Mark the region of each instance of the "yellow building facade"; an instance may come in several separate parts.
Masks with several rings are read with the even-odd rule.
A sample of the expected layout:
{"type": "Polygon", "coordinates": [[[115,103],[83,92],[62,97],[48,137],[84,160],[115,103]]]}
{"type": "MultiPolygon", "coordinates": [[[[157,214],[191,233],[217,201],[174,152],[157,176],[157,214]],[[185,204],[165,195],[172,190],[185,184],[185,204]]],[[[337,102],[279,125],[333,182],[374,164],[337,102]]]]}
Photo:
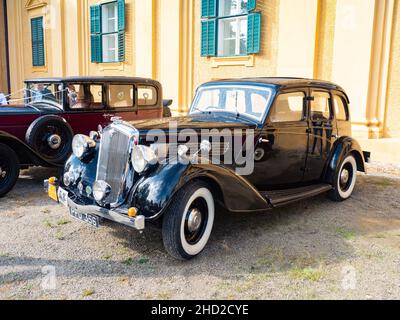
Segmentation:
{"type": "MultiPolygon", "coordinates": [[[[3,0],[0,10],[0,40],[2,44],[0,51],[0,90],[14,92],[22,88],[23,79],[29,78],[55,76],[100,75],[117,75],[150,77],[158,80],[163,84],[165,98],[174,99],[173,110],[181,112],[187,111],[198,84],[215,79],[263,76],[283,76],[316,78],[335,82],[345,88],[351,100],[351,112],[355,135],[362,139],[400,138],[400,0],[144,0],[123,0],[124,23],[117,31],[123,34],[123,38],[101,35],[104,44],[112,55],[116,46],[123,44],[124,55],[109,61],[93,61],[94,41],[92,7],[97,5],[111,22],[114,17],[106,7],[112,0],[3,0]],[[44,64],[37,66],[32,57],[32,19],[43,17],[43,38],[44,64]],[[245,28],[253,12],[261,17],[259,45],[255,53],[246,51],[246,34],[248,42],[250,29],[245,28]],[[204,42],[204,28],[210,20],[216,32],[204,42]],[[204,54],[205,43],[211,51],[204,54]],[[248,12],[249,5],[256,6],[248,12]],[[226,16],[219,16],[228,9],[226,16]],[[106,44],[104,36],[110,43],[106,44]]],[[[109,59],[108,54],[103,52],[103,58],[109,59]]],[[[102,20],[103,28],[108,28],[102,20]]]]}

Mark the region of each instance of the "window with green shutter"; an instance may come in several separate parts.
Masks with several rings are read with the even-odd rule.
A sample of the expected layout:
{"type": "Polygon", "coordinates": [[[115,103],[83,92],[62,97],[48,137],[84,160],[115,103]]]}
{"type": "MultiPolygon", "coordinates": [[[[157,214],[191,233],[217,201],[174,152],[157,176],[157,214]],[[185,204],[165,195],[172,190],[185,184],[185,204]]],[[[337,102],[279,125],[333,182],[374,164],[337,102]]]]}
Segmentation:
{"type": "Polygon", "coordinates": [[[37,66],[45,66],[45,55],[44,40],[44,36],[43,17],[39,17],[31,19],[31,30],[32,52],[32,65],[36,67],[37,66]]]}
{"type": "Polygon", "coordinates": [[[125,0],[118,0],[90,7],[91,37],[91,61],[94,63],[99,63],[120,62],[125,61],[125,0]]]}
{"type": "Polygon", "coordinates": [[[256,12],[257,4],[257,0],[202,0],[201,5],[201,56],[241,56],[251,54],[256,54],[260,52],[261,30],[261,12],[256,12]]]}

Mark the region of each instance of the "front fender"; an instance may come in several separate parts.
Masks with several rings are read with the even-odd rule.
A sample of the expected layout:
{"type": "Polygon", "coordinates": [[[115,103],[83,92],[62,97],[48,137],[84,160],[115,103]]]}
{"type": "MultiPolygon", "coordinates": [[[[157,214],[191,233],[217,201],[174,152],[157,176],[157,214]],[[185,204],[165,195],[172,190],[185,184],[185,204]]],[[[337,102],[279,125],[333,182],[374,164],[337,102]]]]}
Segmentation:
{"type": "Polygon", "coordinates": [[[187,165],[179,163],[161,165],[149,175],[144,176],[139,180],[130,197],[130,201],[131,205],[138,208],[149,219],[154,220],[159,218],[164,212],[175,195],[184,185],[193,180],[198,179],[202,179],[209,183],[215,197],[223,203],[228,210],[232,212],[263,211],[270,208],[268,201],[245,179],[226,167],[209,164],[205,164],[187,165]]]}
{"type": "Polygon", "coordinates": [[[348,154],[353,153],[356,158],[358,169],[358,171],[365,172],[365,161],[364,157],[363,152],[360,145],[354,138],[346,136],[338,139],[334,144],[331,154],[327,163],[327,167],[325,171],[325,179],[328,183],[332,183],[337,172],[339,166],[342,161],[348,154]]]}
{"type": "Polygon", "coordinates": [[[17,155],[22,166],[31,166],[31,165],[47,167],[60,167],[60,165],[50,162],[46,160],[38,153],[25,143],[14,136],[5,132],[0,132],[0,142],[8,146],[15,151],[17,155]]]}

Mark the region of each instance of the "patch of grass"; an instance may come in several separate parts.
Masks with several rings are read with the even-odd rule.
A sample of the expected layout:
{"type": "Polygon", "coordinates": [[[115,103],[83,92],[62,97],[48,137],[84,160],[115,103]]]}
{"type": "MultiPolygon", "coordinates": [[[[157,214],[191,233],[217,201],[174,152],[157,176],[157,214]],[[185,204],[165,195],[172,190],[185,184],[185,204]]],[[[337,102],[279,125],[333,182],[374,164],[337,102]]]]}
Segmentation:
{"type": "Polygon", "coordinates": [[[355,234],[354,231],[347,229],[343,227],[336,227],[335,230],[336,233],[342,237],[347,240],[351,240],[355,238],[355,234]]]}
{"type": "Polygon", "coordinates": [[[10,256],[10,254],[6,252],[1,252],[0,255],[0,257],[5,258],[10,256]]]}
{"type": "Polygon", "coordinates": [[[67,225],[67,224],[71,223],[71,220],[64,218],[62,218],[58,220],[56,224],[59,226],[67,225]]]}
{"type": "Polygon", "coordinates": [[[313,282],[317,282],[321,279],[323,275],[323,271],[321,269],[307,268],[302,269],[298,268],[295,268],[290,271],[290,276],[295,279],[312,281],[313,282]]]}
{"type": "Polygon", "coordinates": [[[44,209],[40,211],[45,214],[50,214],[51,212],[51,210],[47,208],[44,209]]]}
{"type": "Polygon", "coordinates": [[[46,227],[50,228],[54,228],[53,224],[47,219],[45,219],[44,222],[43,222],[46,227]]]}
{"type": "Polygon", "coordinates": [[[387,235],[383,233],[381,233],[374,235],[373,238],[379,239],[383,239],[387,238],[387,235]]]}
{"type": "Polygon", "coordinates": [[[87,289],[85,289],[82,294],[83,297],[87,297],[92,296],[95,292],[95,290],[91,288],[87,289]]]}
{"type": "Polygon", "coordinates": [[[125,260],[122,262],[122,263],[126,265],[131,266],[134,262],[133,258],[129,258],[125,260]]]}
{"type": "Polygon", "coordinates": [[[111,253],[110,255],[105,255],[101,258],[104,260],[110,260],[112,257],[111,253]]]}
{"type": "Polygon", "coordinates": [[[56,239],[59,240],[65,240],[65,238],[62,232],[57,232],[56,235],[56,239]]]}
{"type": "Polygon", "coordinates": [[[378,179],[374,179],[371,181],[369,182],[371,183],[378,186],[383,187],[390,187],[395,185],[394,181],[390,180],[392,179],[384,178],[380,178],[378,179]]]}
{"type": "Polygon", "coordinates": [[[137,261],[139,264],[147,264],[150,260],[148,258],[142,257],[137,261]]]}
{"type": "Polygon", "coordinates": [[[232,284],[226,281],[222,281],[216,284],[216,288],[219,290],[225,290],[231,288],[232,285],[230,285],[232,284]]]}
{"type": "Polygon", "coordinates": [[[158,294],[158,298],[162,300],[170,300],[171,298],[171,294],[168,292],[162,292],[158,294]]]}

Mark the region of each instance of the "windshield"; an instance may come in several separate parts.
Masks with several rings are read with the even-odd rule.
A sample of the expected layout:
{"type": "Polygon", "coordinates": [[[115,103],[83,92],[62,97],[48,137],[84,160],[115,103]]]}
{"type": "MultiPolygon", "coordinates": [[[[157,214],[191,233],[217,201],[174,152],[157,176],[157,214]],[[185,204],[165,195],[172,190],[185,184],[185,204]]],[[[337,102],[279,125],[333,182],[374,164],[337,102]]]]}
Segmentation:
{"type": "Polygon", "coordinates": [[[62,104],[63,88],[62,83],[27,83],[27,89],[25,95],[25,102],[33,104],[42,102],[51,103],[62,104]]]}
{"type": "Polygon", "coordinates": [[[190,115],[209,112],[215,113],[222,112],[232,113],[237,116],[244,116],[260,122],[263,120],[269,106],[272,95],[272,90],[269,88],[253,86],[237,85],[233,86],[214,86],[204,87],[199,89],[190,110],[190,115]]]}

